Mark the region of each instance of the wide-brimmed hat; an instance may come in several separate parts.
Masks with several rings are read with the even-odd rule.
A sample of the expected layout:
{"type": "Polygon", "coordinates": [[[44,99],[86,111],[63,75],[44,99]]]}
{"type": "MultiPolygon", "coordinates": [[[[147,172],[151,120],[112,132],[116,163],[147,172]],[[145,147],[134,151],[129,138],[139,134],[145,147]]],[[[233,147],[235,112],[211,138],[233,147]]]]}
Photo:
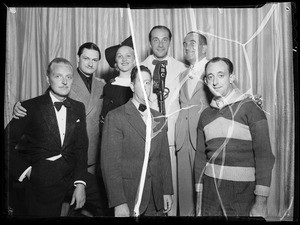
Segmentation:
{"type": "Polygon", "coordinates": [[[124,40],[121,44],[115,45],[105,49],[105,56],[107,61],[110,66],[110,67],[114,68],[115,62],[115,57],[117,52],[120,47],[124,46],[128,46],[133,48],[132,38],[130,35],[128,38],[124,40]]]}

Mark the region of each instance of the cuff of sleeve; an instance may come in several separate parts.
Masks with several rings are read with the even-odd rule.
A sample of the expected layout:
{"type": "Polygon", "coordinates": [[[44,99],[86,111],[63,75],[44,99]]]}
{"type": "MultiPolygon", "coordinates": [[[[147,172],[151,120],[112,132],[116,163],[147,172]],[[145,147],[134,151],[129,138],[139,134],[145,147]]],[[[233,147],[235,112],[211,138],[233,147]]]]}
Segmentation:
{"type": "Polygon", "coordinates": [[[266,186],[260,185],[256,185],[254,192],[255,195],[263,196],[268,197],[270,192],[270,188],[266,186]]]}
{"type": "Polygon", "coordinates": [[[203,184],[201,183],[196,183],[195,186],[195,191],[198,192],[202,192],[203,190],[203,184]]]}
{"type": "Polygon", "coordinates": [[[76,188],[77,184],[83,184],[86,188],[86,182],[79,180],[77,181],[76,182],[75,180],[74,185],[76,188]]]}
{"type": "Polygon", "coordinates": [[[21,175],[18,180],[20,182],[22,182],[24,179],[28,171],[31,170],[32,166],[31,166],[27,168],[21,175]]]}

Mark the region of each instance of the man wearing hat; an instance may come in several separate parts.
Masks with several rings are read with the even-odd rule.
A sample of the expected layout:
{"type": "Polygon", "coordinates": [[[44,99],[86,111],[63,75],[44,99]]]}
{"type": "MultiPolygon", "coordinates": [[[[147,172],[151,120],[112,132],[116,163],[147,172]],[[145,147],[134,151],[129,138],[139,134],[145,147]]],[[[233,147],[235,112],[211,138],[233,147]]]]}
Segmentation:
{"type": "MultiPolygon", "coordinates": [[[[159,71],[162,65],[166,71],[165,81],[164,96],[164,109],[168,122],[168,131],[169,147],[171,160],[172,170],[172,174],[174,193],[173,206],[171,210],[168,214],[170,216],[177,216],[177,172],[176,167],[175,146],[174,142],[175,130],[175,125],[178,115],[178,110],[180,109],[179,100],[179,88],[180,90],[179,74],[185,70],[186,68],[185,64],[179,61],[178,61],[168,54],[170,44],[172,36],[171,32],[168,27],[163,26],[159,25],[152,28],[149,34],[149,40],[150,44],[153,54],[149,55],[141,64],[147,66],[150,70],[153,75],[153,83],[155,83],[160,75],[159,71]]],[[[159,106],[158,95],[152,91],[150,98],[150,107],[154,109],[162,111],[159,106]]]]}

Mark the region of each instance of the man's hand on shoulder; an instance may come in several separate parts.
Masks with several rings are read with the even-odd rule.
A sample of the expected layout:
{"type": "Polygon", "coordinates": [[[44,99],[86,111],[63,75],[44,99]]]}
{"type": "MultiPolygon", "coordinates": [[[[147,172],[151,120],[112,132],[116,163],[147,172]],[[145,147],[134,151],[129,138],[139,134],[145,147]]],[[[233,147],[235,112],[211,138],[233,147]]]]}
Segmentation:
{"type": "Polygon", "coordinates": [[[23,107],[22,106],[20,101],[19,101],[17,102],[16,102],[13,108],[13,118],[18,119],[21,117],[25,117],[27,114],[26,112],[28,111],[23,107]]]}

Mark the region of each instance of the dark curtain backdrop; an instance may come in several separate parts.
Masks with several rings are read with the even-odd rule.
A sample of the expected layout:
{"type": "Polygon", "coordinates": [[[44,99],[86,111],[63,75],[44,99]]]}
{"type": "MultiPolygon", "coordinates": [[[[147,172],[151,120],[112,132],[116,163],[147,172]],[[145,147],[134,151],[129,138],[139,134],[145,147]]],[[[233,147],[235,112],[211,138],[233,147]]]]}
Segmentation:
{"type": "MultiPolygon", "coordinates": [[[[131,9],[130,14],[132,18],[136,46],[139,62],[143,61],[151,52],[148,37],[148,33],[152,27],[159,24],[169,27],[173,34],[169,53],[175,58],[184,62],[183,55],[183,40],[188,31],[195,30],[201,31],[208,39],[208,52],[207,57],[222,56],[230,58],[233,62],[237,79],[237,84],[243,92],[262,95],[264,108],[268,120],[270,131],[272,150],[276,158],[272,177],[271,192],[268,202],[268,220],[289,220],[293,218],[294,196],[294,152],[295,132],[294,96],[292,14],[292,4],[288,3],[268,3],[258,8],[149,8],[131,9]]],[[[100,79],[105,77],[111,70],[104,56],[105,48],[120,43],[131,34],[127,8],[74,8],[18,7],[15,12],[7,10],[4,115],[4,126],[11,120],[14,103],[19,100],[25,100],[42,94],[47,88],[46,77],[46,67],[51,60],[56,57],[65,57],[76,67],[77,63],[77,49],[83,43],[89,41],[96,43],[100,48],[102,56],[96,76],[100,79]]]]}

